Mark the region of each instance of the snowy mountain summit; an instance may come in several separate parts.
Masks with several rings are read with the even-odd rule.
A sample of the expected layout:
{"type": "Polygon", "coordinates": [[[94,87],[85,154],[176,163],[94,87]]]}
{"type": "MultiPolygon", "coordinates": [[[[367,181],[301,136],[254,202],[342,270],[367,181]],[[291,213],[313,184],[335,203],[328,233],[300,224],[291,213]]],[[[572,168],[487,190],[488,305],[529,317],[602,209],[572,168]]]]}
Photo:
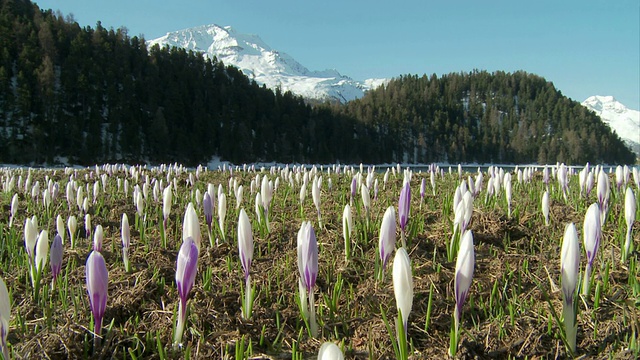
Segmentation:
{"type": "Polygon", "coordinates": [[[202,53],[207,57],[211,58],[216,57],[227,65],[232,65],[237,67],[249,78],[272,89],[280,88],[309,99],[326,100],[345,102],[362,97],[365,91],[381,85],[386,79],[371,79],[364,81],[356,81],[333,70],[317,71],[311,71],[287,54],[270,48],[258,35],[241,34],[228,26],[206,25],[168,33],[162,37],[149,41],[149,46],[155,45],[177,47],[202,53]]]}
{"type": "Polygon", "coordinates": [[[612,96],[592,96],[583,101],[582,105],[595,112],[611,129],[615,131],[618,135],[631,149],[638,156],[640,156],[640,111],[627,108],[626,106],[619,102],[612,96]]]}

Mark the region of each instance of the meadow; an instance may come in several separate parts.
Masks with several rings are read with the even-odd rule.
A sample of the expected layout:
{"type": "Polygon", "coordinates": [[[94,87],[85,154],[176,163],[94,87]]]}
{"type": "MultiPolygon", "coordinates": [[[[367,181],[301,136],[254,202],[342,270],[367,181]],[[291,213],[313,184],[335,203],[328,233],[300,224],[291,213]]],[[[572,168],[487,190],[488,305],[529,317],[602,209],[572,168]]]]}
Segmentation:
{"type": "Polygon", "coordinates": [[[454,227],[470,229],[473,237],[473,277],[461,315],[456,358],[597,358],[634,359],[640,357],[640,269],[638,262],[640,205],[638,170],[592,166],[584,172],[562,165],[471,170],[434,166],[414,171],[405,167],[378,168],[358,166],[258,167],[249,165],[208,169],[188,169],[178,165],[146,166],[103,165],[86,168],[45,169],[1,168],[0,276],[6,283],[8,299],[0,298],[0,328],[6,336],[6,353],[13,359],[53,358],[177,359],[246,358],[300,359],[315,358],[323,342],[334,342],[347,359],[375,359],[404,357],[422,359],[449,357],[456,298],[456,245],[462,234],[454,234],[454,227]],[[394,295],[393,252],[383,270],[379,247],[383,217],[389,206],[399,215],[399,198],[405,182],[410,189],[408,218],[404,232],[394,216],[394,249],[406,248],[414,291],[406,328],[407,352],[401,355],[396,334],[398,312],[394,295]],[[575,299],[577,332],[575,352],[566,336],[560,254],[568,223],[575,224],[579,241],[579,272],[575,299]],[[303,221],[309,221],[317,241],[317,278],[313,289],[316,329],[303,311],[297,242],[303,221]],[[177,257],[187,237],[199,237],[195,280],[186,297],[186,318],[182,338],[176,344],[175,335],[180,299],[176,277],[177,257]],[[87,283],[87,258],[97,246],[108,271],[108,295],[99,336],[95,330],[87,283]],[[602,215],[601,235],[589,282],[582,284],[587,258],[583,241],[585,215],[591,204],[605,201],[608,208],[602,215]],[[247,214],[253,241],[253,254],[247,283],[239,249],[239,217],[242,208],[247,214]],[[42,266],[34,266],[34,259],[43,258],[42,232],[47,236],[47,253],[54,248],[56,233],[62,236],[61,272],[54,281],[48,254],[42,266]],[[628,231],[627,188],[633,189],[632,249],[624,251],[628,231]],[[128,215],[130,236],[127,265],[123,258],[123,214],[128,215]],[[346,205],[350,205],[352,228],[346,241],[343,220],[346,205]],[[546,225],[541,203],[545,190],[548,195],[549,221],[546,225]],[[466,220],[457,207],[462,200],[472,202],[466,220]],[[190,202],[195,210],[195,225],[186,214],[190,202]],[[242,308],[249,288],[250,314],[242,308]],[[78,226],[69,226],[69,218],[74,217],[78,226]],[[607,190],[607,200],[598,195],[607,190]]]}

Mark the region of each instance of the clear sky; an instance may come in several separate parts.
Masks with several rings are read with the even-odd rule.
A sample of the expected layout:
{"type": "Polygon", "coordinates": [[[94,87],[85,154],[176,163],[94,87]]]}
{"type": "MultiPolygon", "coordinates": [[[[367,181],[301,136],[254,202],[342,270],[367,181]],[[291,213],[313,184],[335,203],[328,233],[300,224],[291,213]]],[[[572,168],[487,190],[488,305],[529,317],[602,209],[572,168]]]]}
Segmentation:
{"type": "Polygon", "coordinates": [[[142,35],[148,40],[159,37],[168,32],[206,24],[231,26],[241,33],[257,34],[273,49],[287,53],[311,70],[334,69],[357,80],[394,77],[403,74],[443,74],[477,69],[482,70],[527,71],[544,77],[570,98],[581,102],[591,95],[612,95],[629,108],[640,109],[640,0],[594,1],[509,1],[333,0],[314,1],[294,0],[126,0],[95,1],[91,0],[35,0],[41,8],[60,10],[64,15],[73,14],[79,25],[95,27],[97,20],[106,28],[127,27],[130,36],[142,35]]]}

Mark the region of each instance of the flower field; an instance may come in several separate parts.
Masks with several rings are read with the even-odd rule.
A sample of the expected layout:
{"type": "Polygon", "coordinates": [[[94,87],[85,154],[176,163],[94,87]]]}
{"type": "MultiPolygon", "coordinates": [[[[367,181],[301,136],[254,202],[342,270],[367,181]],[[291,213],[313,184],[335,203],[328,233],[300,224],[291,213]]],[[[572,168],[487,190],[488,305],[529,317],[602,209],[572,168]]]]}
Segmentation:
{"type": "Polygon", "coordinates": [[[640,357],[640,221],[640,176],[637,168],[591,166],[572,168],[561,164],[550,166],[476,169],[430,166],[420,170],[397,166],[381,168],[361,166],[243,166],[188,169],[178,165],[147,167],[118,165],[57,169],[0,168],[0,278],[0,337],[3,356],[18,359],[48,358],[184,359],[303,359],[319,357],[323,359],[440,358],[601,358],[634,359],[640,357]]]}

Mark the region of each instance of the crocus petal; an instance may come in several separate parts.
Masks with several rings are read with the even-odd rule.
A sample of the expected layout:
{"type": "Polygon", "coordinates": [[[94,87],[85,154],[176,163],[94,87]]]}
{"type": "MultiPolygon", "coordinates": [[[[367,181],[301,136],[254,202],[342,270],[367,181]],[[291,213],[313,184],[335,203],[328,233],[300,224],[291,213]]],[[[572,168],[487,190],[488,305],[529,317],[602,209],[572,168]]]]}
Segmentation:
{"type": "Polygon", "coordinates": [[[572,222],[566,226],[561,250],[561,267],[562,289],[566,303],[572,303],[576,287],[578,275],[580,257],[578,237],[574,224],[572,222]]]}
{"type": "Polygon", "coordinates": [[[199,252],[197,246],[192,238],[189,237],[183,241],[178,254],[176,268],[176,283],[179,295],[182,301],[185,301],[194,284],[197,271],[197,264],[199,252]]]}
{"type": "Polygon", "coordinates": [[[381,225],[379,239],[379,248],[380,258],[384,268],[390,256],[395,248],[396,238],[396,226],[395,211],[393,206],[389,206],[385,212],[381,225]]]}
{"type": "Polygon", "coordinates": [[[400,310],[402,314],[403,322],[406,326],[412,307],[413,299],[413,284],[411,264],[408,254],[405,248],[401,246],[396,252],[393,263],[393,283],[394,293],[398,310],[400,310]]]}
{"type": "Polygon", "coordinates": [[[251,224],[247,214],[243,207],[240,211],[238,222],[238,245],[240,257],[241,259],[245,277],[245,279],[248,277],[253,255],[254,249],[254,243],[253,241],[251,224]]]}
{"type": "Polygon", "coordinates": [[[92,251],[86,262],[86,284],[92,313],[96,321],[101,321],[104,315],[108,294],[108,272],[104,258],[100,252],[92,251]]]}

